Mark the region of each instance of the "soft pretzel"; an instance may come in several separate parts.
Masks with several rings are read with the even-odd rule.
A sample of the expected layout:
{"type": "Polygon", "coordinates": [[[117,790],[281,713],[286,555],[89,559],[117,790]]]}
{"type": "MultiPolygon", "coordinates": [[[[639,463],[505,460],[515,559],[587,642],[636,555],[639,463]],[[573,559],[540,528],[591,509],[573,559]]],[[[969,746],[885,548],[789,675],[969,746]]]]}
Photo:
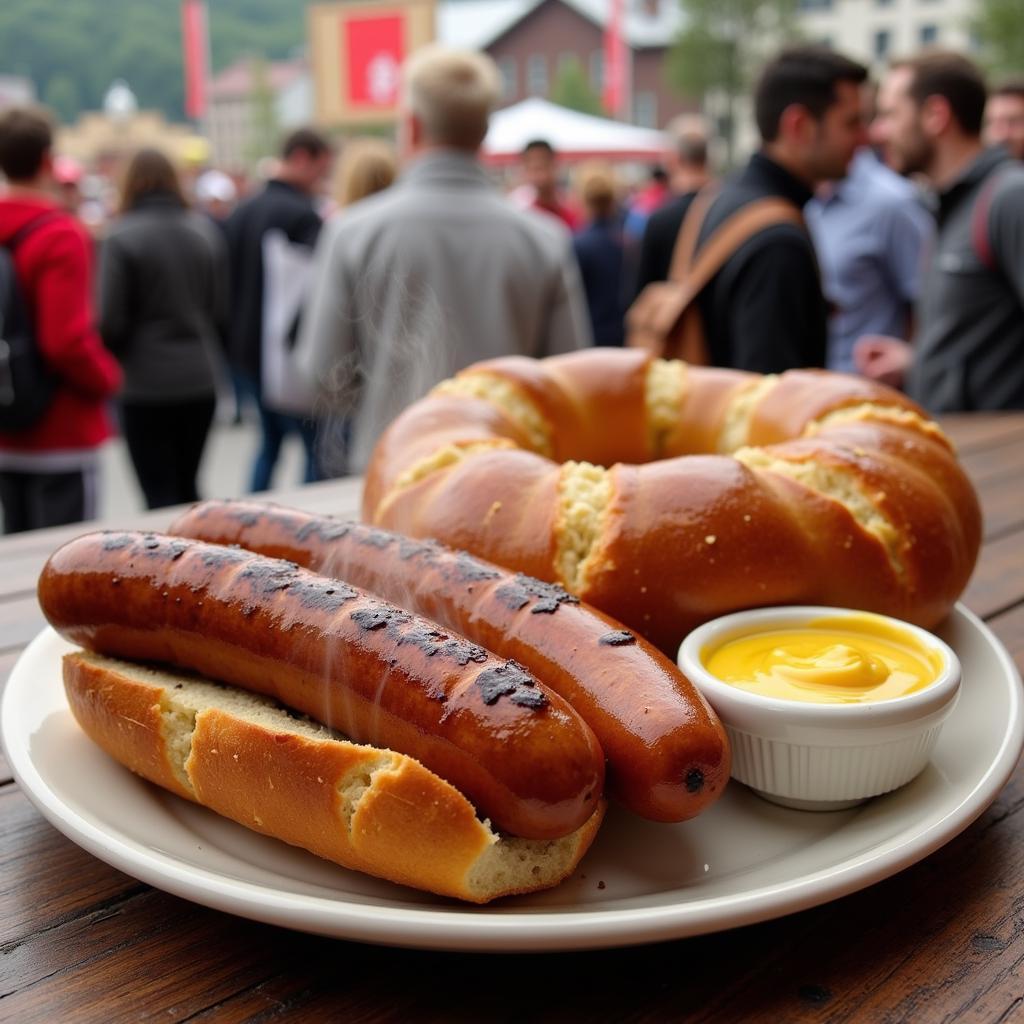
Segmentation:
{"type": "Polygon", "coordinates": [[[804,369],[768,376],[659,360],[637,350],[594,349],[544,360],[510,357],[478,363],[444,382],[394,420],[375,448],[366,479],[362,516],[377,525],[459,547],[508,567],[558,584],[635,629],[668,653],[695,625],[728,611],[783,602],[862,607],[930,627],[943,619],[966,585],[978,554],[982,527],[977,497],[942,430],[918,406],[893,389],[856,377],[804,369]]]}

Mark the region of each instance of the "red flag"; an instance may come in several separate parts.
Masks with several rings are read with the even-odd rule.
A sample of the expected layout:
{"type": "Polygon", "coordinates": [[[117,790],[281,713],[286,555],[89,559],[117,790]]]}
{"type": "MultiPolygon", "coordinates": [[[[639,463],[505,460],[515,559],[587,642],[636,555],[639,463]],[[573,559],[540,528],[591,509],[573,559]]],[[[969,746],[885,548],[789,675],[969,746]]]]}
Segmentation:
{"type": "Polygon", "coordinates": [[[603,106],[610,115],[617,116],[624,112],[627,91],[626,74],[626,50],[623,32],[623,0],[610,0],[610,10],[604,36],[604,79],[602,95],[603,106]]]}
{"type": "Polygon", "coordinates": [[[208,29],[206,5],[204,0],[182,0],[181,12],[183,45],[183,61],[185,84],[185,111],[188,118],[197,119],[202,117],[206,110],[207,100],[208,54],[208,29]]]}
{"type": "Polygon", "coordinates": [[[354,105],[391,109],[397,104],[401,65],[405,56],[405,22],[403,14],[389,14],[379,16],[351,18],[344,22],[343,28],[345,52],[347,60],[349,101],[354,105]]]}

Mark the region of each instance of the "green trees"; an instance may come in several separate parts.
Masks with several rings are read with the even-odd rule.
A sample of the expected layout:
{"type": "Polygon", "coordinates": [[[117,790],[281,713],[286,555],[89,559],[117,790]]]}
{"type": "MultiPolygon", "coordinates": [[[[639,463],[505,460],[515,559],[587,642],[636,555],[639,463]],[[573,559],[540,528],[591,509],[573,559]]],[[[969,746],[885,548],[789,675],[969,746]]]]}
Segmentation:
{"type": "Polygon", "coordinates": [[[973,27],[983,51],[985,62],[990,70],[997,76],[1019,76],[1024,70],[1024,4],[1019,0],[977,0],[973,27]]]}
{"type": "Polygon", "coordinates": [[[584,113],[601,116],[603,113],[600,99],[591,86],[586,71],[577,57],[571,56],[560,63],[557,74],[550,93],[550,98],[552,102],[584,113]]]}
{"type": "Polygon", "coordinates": [[[749,91],[753,76],[768,53],[795,36],[794,19],[796,0],[678,0],[684,10],[685,26],[669,54],[666,73],[670,84],[687,96],[709,100],[716,110],[719,127],[726,140],[728,163],[732,163],[737,98],[749,91]]]}
{"type": "Polygon", "coordinates": [[[254,162],[260,158],[275,152],[279,141],[279,127],[269,77],[269,70],[266,60],[259,58],[254,58],[250,65],[253,84],[252,98],[253,110],[251,136],[246,146],[248,158],[254,162]]]}
{"type": "Polygon", "coordinates": [[[79,108],[78,94],[73,79],[67,74],[58,72],[49,78],[42,96],[42,100],[56,115],[62,121],[67,122],[71,120],[79,108]]]}
{"type": "MultiPolygon", "coordinates": [[[[108,85],[116,78],[124,78],[138,96],[140,107],[160,110],[175,121],[183,118],[183,83],[179,5],[175,0],[19,0],[15,3],[0,2],[0,69],[32,78],[41,101],[52,103],[62,118],[71,119],[84,110],[99,108],[108,85]]],[[[212,0],[208,6],[211,28],[212,65],[216,70],[249,53],[272,59],[285,58],[305,42],[305,0],[212,0]]]]}

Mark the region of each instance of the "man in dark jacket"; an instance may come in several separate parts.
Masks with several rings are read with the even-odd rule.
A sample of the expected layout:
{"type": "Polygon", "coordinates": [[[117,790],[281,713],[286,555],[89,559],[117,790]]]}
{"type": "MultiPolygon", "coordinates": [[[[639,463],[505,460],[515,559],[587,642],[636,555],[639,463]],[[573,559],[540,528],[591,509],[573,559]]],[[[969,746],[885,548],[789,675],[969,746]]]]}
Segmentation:
{"type": "Polygon", "coordinates": [[[924,274],[913,345],[885,337],[862,339],[854,352],[863,373],[891,384],[905,383],[910,396],[933,412],[1024,409],[1024,169],[1000,145],[986,150],[980,137],[987,90],[982,74],[969,60],[955,53],[933,52],[893,66],[882,85],[872,135],[884,146],[887,163],[902,174],[921,173],[938,192],[938,235],[924,274]]]}
{"type": "MultiPolygon", "coordinates": [[[[860,88],[867,76],[866,68],[826,48],[804,47],[786,50],[765,67],[755,92],[755,113],[762,144],[739,176],[729,181],[712,203],[698,238],[697,254],[714,231],[748,203],[767,197],[781,197],[802,209],[819,183],[843,177],[856,149],[865,141],[860,88]]],[[[712,364],[765,373],[825,364],[827,336],[826,308],[813,246],[804,228],[790,223],[768,226],[741,245],[697,298],[712,364]]],[[[653,281],[667,279],[672,253],[681,224],[694,196],[690,193],[673,201],[652,216],[644,236],[638,291],[653,281]]]]}
{"type": "Polygon", "coordinates": [[[315,451],[316,423],[271,409],[263,402],[262,369],[263,309],[265,286],[263,255],[263,235],[275,229],[283,233],[290,243],[314,249],[323,222],[314,205],[314,197],[329,169],[333,154],[330,143],[316,131],[305,127],[290,133],[283,144],[278,171],[261,192],[235,209],[226,224],[231,282],[231,312],[227,335],[228,358],[242,391],[257,402],[264,437],[252,473],[251,491],[266,490],[270,485],[272,474],[285,435],[298,431],[306,449],[305,483],[321,478],[315,451]]]}

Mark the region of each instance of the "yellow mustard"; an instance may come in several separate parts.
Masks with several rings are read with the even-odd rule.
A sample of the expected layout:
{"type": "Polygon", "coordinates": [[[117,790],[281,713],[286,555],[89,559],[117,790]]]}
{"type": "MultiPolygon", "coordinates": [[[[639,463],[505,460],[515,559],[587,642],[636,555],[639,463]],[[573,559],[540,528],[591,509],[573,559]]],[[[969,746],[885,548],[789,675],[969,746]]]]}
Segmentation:
{"type": "Polygon", "coordinates": [[[913,634],[879,617],[865,613],[853,617],[820,618],[798,628],[773,629],[735,637],[701,654],[705,666],[715,677],[743,689],[769,697],[820,703],[852,703],[888,700],[921,690],[935,681],[943,668],[940,652],[922,645],[913,634]]]}

